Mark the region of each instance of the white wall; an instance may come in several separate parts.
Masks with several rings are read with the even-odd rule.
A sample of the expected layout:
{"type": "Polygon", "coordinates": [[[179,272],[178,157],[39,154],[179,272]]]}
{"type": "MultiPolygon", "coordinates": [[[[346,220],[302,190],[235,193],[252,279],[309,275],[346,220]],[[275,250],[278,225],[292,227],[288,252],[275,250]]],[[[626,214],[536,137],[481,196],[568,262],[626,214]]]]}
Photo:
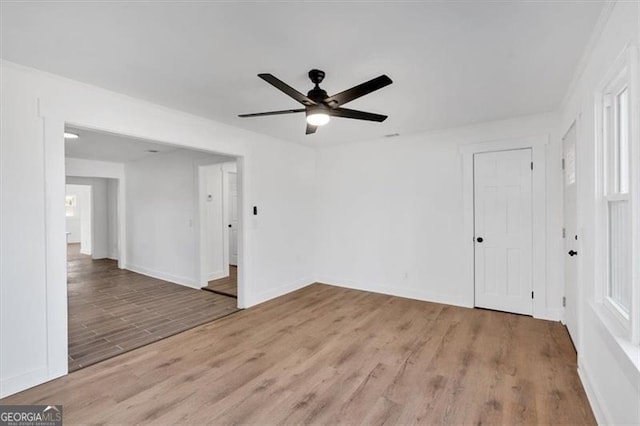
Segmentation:
{"type": "Polygon", "coordinates": [[[93,177],[115,179],[123,179],[125,171],[124,167],[124,163],[90,160],[74,158],[65,158],[65,168],[67,176],[86,177],[93,177]]]}
{"type": "MultiPolygon", "coordinates": [[[[338,285],[463,306],[473,306],[473,256],[465,256],[467,244],[473,236],[464,233],[462,156],[459,147],[472,143],[555,134],[556,115],[546,114],[489,123],[461,128],[337,146],[318,150],[317,168],[319,197],[317,201],[318,223],[317,227],[318,243],[316,269],[318,281],[338,285]]],[[[558,278],[561,274],[560,251],[560,210],[557,181],[559,173],[548,176],[547,191],[547,271],[541,271],[547,283],[544,317],[559,319],[561,314],[562,289],[558,278]]]]}
{"type": "MultiPolygon", "coordinates": [[[[92,212],[89,223],[87,224],[89,232],[83,232],[83,241],[86,234],[90,237],[91,245],[87,253],[84,251],[84,243],[82,246],[83,253],[91,254],[93,259],[101,259],[110,257],[111,248],[110,245],[117,241],[117,217],[114,217],[117,213],[113,204],[115,200],[111,199],[109,192],[109,186],[113,180],[104,178],[67,176],[66,180],[67,188],[79,185],[83,185],[91,188],[91,196],[89,200],[89,211],[92,212]]],[[[85,216],[84,210],[81,210],[82,219],[84,222],[85,216]]]]}
{"type": "Polygon", "coordinates": [[[589,54],[577,73],[577,78],[561,110],[561,133],[566,132],[574,121],[578,119],[577,161],[579,254],[578,259],[578,279],[581,302],[578,308],[579,345],[578,350],[579,371],[598,421],[603,424],[640,424],[640,347],[631,348],[615,337],[600,313],[601,309],[594,296],[601,283],[596,277],[596,219],[593,213],[596,207],[595,142],[595,95],[597,88],[616,59],[629,43],[637,44],[640,38],[640,4],[636,2],[616,2],[606,9],[599,35],[592,43],[589,54]]]}
{"type": "MultiPolygon", "coordinates": [[[[315,157],[312,149],[243,130],[3,61],[1,85],[2,98],[0,152],[0,199],[4,208],[0,223],[2,259],[0,278],[0,397],[67,374],[67,331],[65,229],[64,197],[65,191],[64,125],[68,124],[239,157],[238,166],[242,180],[242,221],[244,225],[239,248],[243,259],[239,272],[246,296],[238,300],[241,307],[248,307],[313,282],[313,199],[315,172],[315,157]],[[255,204],[261,213],[254,218],[250,213],[255,204]]],[[[83,173],[68,175],[92,176],[83,173]]]]}
{"type": "Polygon", "coordinates": [[[119,242],[118,237],[118,180],[114,179],[106,179],[107,183],[107,215],[108,221],[107,225],[108,229],[107,256],[109,259],[118,260],[119,256],[118,251],[118,246],[119,242]]]}
{"type": "MultiPolygon", "coordinates": [[[[125,170],[127,181],[126,203],[127,207],[127,251],[128,255],[127,268],[131,270],[195,288],[201,288],[197,258],[198,230],[198,164],[229,161],[228,157],[214,156],[188,150],[179,150],[160,154],[137,161],[126,163],[125,170]]],[[[221,221],[221,211],[218,215],[221,221]]]]}
{"type": "Polygon", "coordinates": [[[92,209],[93,205],[93,192],[91,186],[77,186],[77,192],[81,194],[79,199],[80,205],[80,211],[85,213],[81,215],[80,226],[81,242],[80,240],[81,247],[80,252],[87,255],[91,255],[93,251],[93,240],[94,236],[93,227],[93,213],[92,209]]]}

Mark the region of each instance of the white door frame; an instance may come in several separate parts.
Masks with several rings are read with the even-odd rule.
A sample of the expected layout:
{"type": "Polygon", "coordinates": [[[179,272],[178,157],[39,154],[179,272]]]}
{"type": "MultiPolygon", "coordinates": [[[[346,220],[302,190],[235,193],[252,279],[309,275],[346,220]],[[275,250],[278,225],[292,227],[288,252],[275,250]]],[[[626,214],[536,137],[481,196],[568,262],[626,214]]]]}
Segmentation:
{"type": "Polygon", "coordinates": [[[462,154],[463,192],[463,229],[465,240],[464,249],[462,255],[467,261],[463,263],[468,266],[465,273],[469,287],[470,300],[468,302],[469,306],[474,306],[475,294],[475,278],[474,203],[474,172],[473,154],[480,153],[530,148],[532,152],[532,160],[534,164],[532,179],[532,202],[533,214],[532,263],[533,289],[535,296],[533,302],[533,316],[537,318],[557,320],[556,316],[547,308],[546,297],[546,245],[547,241],[546,220],[546,146],[550,140],[548,135],[536,136],[475,143],[460,146],[458,151],[462,154]]]}
{"type": "MultiPolygon", "coordinates": [[[[194,227],[196,231],[195,236],[196,245],[195,250],[196,255],[195,258],[197,275],[196,280],[201,288],[206,286],[210,280],[222,278],[224,274],[218,273],[211,277],[209,268],[207,266],[207,256],[209,255],[205,243],[205,237],[210,228],[206,223],[206,218],[207,202],[204,197],[205,195],[205,185],[204,172],[203,168],[211,166],[219,166],[218,162],[211,164],[205,161],[201,161],[195,160],[195,178],[197,183],[195,197],[195,206],[197,214],[194,219],[196,223],[194,227]]],[[[216,194],[222,197],[222,188],[220,188],[220,194],[216,194]]]]}
{"type": "MultiPolygon", "coordinates": [[[[229,253],[228,210],[228,173],[233,172],[238,176],[237,158],[234,158],[229,161],[220,163],[196,162],[196,170],[195,170],[197,182],[196,207],[198,214],[196,218],[198,232],[196,236],[196,270],[199,271],[198,279],[201,286],[206,286],[208,282],[206,275],[205,260],[204,256],[206,251],[204,244],[203,236],[207,229],[204,225],[204,220],[205,202],[203,198],[204,193],[202,192],[203,186],[202,167],[214,165],[220,166],[221,180],[220,195],[222,199],[222,212],[221,223],[223,240],[222,243],[222,275],[210,279],[217,279],[229,276],[229,253]]],[[[239,186],[237,189],[238,197],[238,205],[240,204],[241,194],[239,186]]]]}
{"type": "MultiPolygon", "coordinates": [[[[229,163],[225,163],[222,170],[223,176],[222,183],[223,181],[223,203],[224,227],[223,231],[224,239],[224,262],[226,275],[229,276],[230,258],[230,240],[231,242],[230,234],[231,234],[229,226],[230,222],[230,207],[231,209],[230,195],[229,177],[230,173],[236,174],[236,202],[240,197],[238,183],[239,176],[236,168],[229,163]]],[[[239,211],[237,204],[236,207],[236,221],[238,221],[239,211]]],[[[238,241],[236,241],[236,256],[237,258],[237,247],[238,241]]],[[[236,231],[236,240],[238,240],[238,235],[236,231]]],[[[238,262],[238,259],[236,259],[236,267],[238,262]]]]}
{"type": "MultiPolygon", "coordinates": [[[[117,192],[116,199],[116,211],[117,243],[118,269],[126,269],[126,227],[125,223],[126,213],[126,201],[124,191],[125,185],[124,176],[114,175],[108,175],[104,173],[94,171],[90,169],[86,169],[81,172],[74,171],[69,173],[65,177],[91,178],[110,179],[116,181],[117,185],[116,188],[117,192]]],[[[93,205],[93,195],[92,198],[92,215],[94,210],[93,205]]],[[[92,222],[92,241],[93,239],[93,224],[92,222]]]]}
{"type": "MultiPolygon", "coordinates": [[[[81,115],[82,107],[74,112],[66,111],[66,117],[59,112],[48,111],[47,102],[40,102],[37,119],[42,123],[40,137],[43,145],[44,165],[45,231],[45,252],[46,270],[45,274],[47,297],[46,303],[47,339],[46,349],[47,355],[47,365],[41,370],[34,371],[30,380],[35,384],[42,383],[41,377],[45,377],[49,380],[68,374],[68,327],[67,323],[68,307],[66,234],[65,227],[65,181],[66,177],[64,129],[66,125],[85,129],[112,133],[139,139],[143,139],[187,149],[191,147],[172,140],[152,139],[139,135],[129,133],[127,129],[131,128],[131,123],[125,123],[121,129],[108,116],[100,115],[96,125],[96,117],[81,115]],[[81,116],[85,119],[72,119],[81,116]]],[[[245,258],[244,208],[246,193],[243,180],[244,174],[245,158],[237,153],[229,152],[218,152],[194,147],[194,149],[209,153],[235,157],[238,171],[238,186],[239,196],[238,207],[243,214],[239,215],[238,234],[238,308],[246,307],[245,280],[247,273],[245,258]]],[[[125,265],[126,249],[125,240],[121,239],[119,264],[125,265]]],[[[119,181],[119,191],[123,199],[125,192],[124,181],[119,181]]],[[[126,219],[119,224],[121,236],[125,233],[126,219]]]]}

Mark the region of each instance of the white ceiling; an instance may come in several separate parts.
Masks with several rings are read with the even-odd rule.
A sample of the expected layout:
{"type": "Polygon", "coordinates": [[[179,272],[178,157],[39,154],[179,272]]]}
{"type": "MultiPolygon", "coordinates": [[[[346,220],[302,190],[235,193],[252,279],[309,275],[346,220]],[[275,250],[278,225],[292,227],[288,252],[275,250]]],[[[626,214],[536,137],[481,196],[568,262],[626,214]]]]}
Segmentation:
{"type": "Polygon", "coordinates": [[[553,110],[559,106],[602,7],[602,1],[422,2],[171,2],[1,2],[1,50],[2,58],[286,140],[316,145],[375,138],[392,133],[411,133],[553,110]],[[314,66],[328,73],[322,87],[332,94],[384,73],[394,79],[394,84],[347,105],[351,107],[390,115],[383,124],[336,118],[314,135],[304,136],[304,115],[239,119],[237,114],[299,107],[297,103],[256,77],[259,72],[270,72],[304,93],[312,86],[306,74],[314,66]]]}
{"type": "Polygon", "coordinates": [[[93,160],[125,163],[163,154],[175,151],[191,151],[201,154],[198,158],[210,160],[210,164],[236,160],[235,158],[202,151],[181,149],[176,146],[110,133],[66,126],[64,131],[76,134],[80,137],[76,139],[65,139],[65,157],[93,160]]]}
{"type": "Polygon", "coordinates": [[[93,160],[116,162],[124,163],[139,160],[147,157],[178,150],[175,146],[156,143],[109,133],[81,129],[67,126],[65,131],[79,135],[79,139],[65,139],[65,157],[93,160]],[[158,151],[156,154],[148,151],[153,150],[158,151]]]}
{"type": "MultiPolygon", "coordinates": [[[[179,150],[185,150],[172,145],[158,143],[120,135],[97,131],[83,129],[66,126],[65,131],[79,135],[79,139],[65,139],[65,157],[93,160],[126,163],[179,150]]],[[[201,154],[202,159],[211,160],[211,164],[229,161],[235,161],[233,157],[224,156],[200,151],[190,150],[201,154]]]]}

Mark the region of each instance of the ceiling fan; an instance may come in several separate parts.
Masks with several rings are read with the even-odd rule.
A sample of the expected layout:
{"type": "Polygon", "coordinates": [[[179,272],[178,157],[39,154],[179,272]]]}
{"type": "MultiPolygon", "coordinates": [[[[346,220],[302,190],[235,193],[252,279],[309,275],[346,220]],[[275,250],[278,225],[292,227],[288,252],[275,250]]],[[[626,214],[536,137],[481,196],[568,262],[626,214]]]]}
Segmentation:
{"type": "Polygon", "coordinates": [[[257,74],[260,78],[272,85],[303,105],[304,108],[238,115],[241,117],[251,117],[277,115],[306,112],[306,135],[315,133],[318,127],[327,124],[332,116],[337,117],[380,122],[384,121],[388,116],[345,108],[342,105],[389,85],[393,82],[388,76],[383,75],[331,96],[319,87],[325,76],[325,72],[317,69],[312,69],[308,74],[315,87],[309,91],[306,96],[272,75],[267,73],[257,74]]]}

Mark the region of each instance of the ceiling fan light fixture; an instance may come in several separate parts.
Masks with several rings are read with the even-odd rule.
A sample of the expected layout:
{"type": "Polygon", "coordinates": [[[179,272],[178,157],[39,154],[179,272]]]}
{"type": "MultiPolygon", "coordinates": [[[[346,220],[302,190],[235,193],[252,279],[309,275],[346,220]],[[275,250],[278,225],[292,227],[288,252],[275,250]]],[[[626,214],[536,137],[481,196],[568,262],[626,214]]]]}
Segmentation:
{"type": "Polygon", "coordinates": [[[330,121],[330,117],[329,114],[322,112],[312,112],[306,116],[307,123],[314,126],[321,126],[325,125],[330,121]]]}

